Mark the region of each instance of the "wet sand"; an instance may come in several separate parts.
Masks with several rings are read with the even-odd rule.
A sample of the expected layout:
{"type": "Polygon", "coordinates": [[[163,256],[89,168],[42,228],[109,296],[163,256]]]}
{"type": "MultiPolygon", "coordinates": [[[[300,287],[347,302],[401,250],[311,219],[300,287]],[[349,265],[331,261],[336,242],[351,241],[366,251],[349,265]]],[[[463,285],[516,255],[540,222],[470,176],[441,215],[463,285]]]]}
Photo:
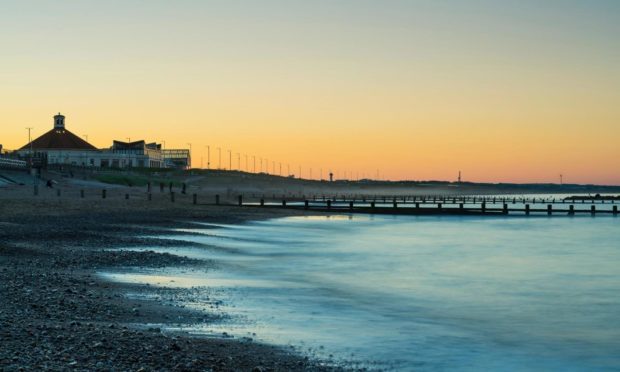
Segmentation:
{"type": "Polygon", "coordinates": [[[65,370],[243,370],[252,371],[275,370],[335,370],[322,361],[312,360],[281,347],[262,344],[246,339],[208,338],[164,331],[162,326],[217,322],[222,313],[210,314],[167,305],[162,301],[143,300],[127,297],[128,291],[156,295],[162,298],[183,295],[183,289],[156,289],[146,286],[128,285],[106,282],[95,275],[97,271],[113,268],[184,266],[208,270],[215,263],[152,252],[117,251],[106,248],[141,246],[162,246],[178,242],[151,238],[160,233],[171,234],[165,229],[186,226],[189,221],[233,223],[302,213],[297,211],[257,210],[247,208],[192,206],[190,195],[179,196],[173,205],[164,195],[147,202],[143,190],[120,188],[110,190],[107,198],[102,201],[95,186],[87,190],[89,196],[83,199],[75,196],[83,186],[60,184],[63,196],[58,197],[55,190],[43,189],[38,197],[32,196],[32,187],[20,186],[0,188],[0,329],[0,370],[29,370],[42,369],[65,370]],[[125,192],[131,195],[129,200],[124,199],[125,192]]]}

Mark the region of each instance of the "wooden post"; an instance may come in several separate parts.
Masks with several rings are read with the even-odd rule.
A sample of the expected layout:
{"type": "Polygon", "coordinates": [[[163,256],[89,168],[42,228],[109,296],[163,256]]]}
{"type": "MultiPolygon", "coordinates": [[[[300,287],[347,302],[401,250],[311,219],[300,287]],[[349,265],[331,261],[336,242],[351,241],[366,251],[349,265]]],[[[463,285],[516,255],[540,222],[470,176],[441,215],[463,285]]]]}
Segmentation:
{"type": "Polygon", "coordinates": [[[354,202],[352,201],[350,202],[349,203],[349,209],[352,210],[353,210],[354,206],[354,202]]]}
{"type": "Polygon", "coordinates": [[[264,206],[265,205],[265,201],[262,197],[260,200],[260,206],[264,206]]]}
{"type": "Polygon", "coordinates": [[[482,202],[481,205],[481,210],[483,214],[486,212],[486,202],[482,202]]]}
{"type": "Polygon", "coordinates": [[[186,194],[187,187],[186,183],[183,183],[182,186],[182,194],[186,194]]]}
{"type": "Polygon", "coordinates": [[[84,190],[80,190],[80,197],[83,198],[85,197],[85,192],[84,190]]]}
{"type": "Polygon", "coordinates": [[[548,215],[552,215],[552,204],[548,204],[547,207],[547,213],[548,215]]]}
{"type": "Polygon", "coordinates": [[[282,202],[282,206],[285,207],[286,207],[287,203],[286,204],[286,200],[283,199],[282,202]]]}
{"type": "Polygon", "coordinates": [[[575,214],[574,209],[574,205],[571,204],[569,207],[569,215],[573,215],[575,214]]]}
{"type": "Polygon", "coordinates": [[[215,204],[218,205],[220,204],[220,195],[218,194],[216,195],[215,196],[215,204]]]}
{"type": "Polygon", "coordinates": [[[102,199],[105,199],[107,195],[107,191],[108,190],[104,189],[102,191],[102,199]]]}
{"type": "Polygon", "coordinates": [[[327,202],[327,209],[331,209],[332,201],[328,199],[327,202]]]}
{"type": "Polygon", "coordinates": [[[438,203],[438,210],[441,211],[442,209],[442,203],[438,203]]]}
{"type": "Polygon", "coordinates": [[[393,204],[393,208],[396,208],[394,209],[398,208],[398,205],[396,201],[394,199],[393,204]]]}
{"type": "Polygon", "coordinates": [[[238,197],[238,205],[241,206],[243,205],[243,197],[244,196],[240,195],[238,197]]]}
{"type": "Polygon", "coordinates": [[[306,210],[309,209],[309,200],[305,200],[304,205],[304,207],[306,210]]]}
{"type": "Polygon", "coordinates": [[[420,203],[418,202],[415,203],[415,208],[418,209],[420,209],[420,203]]]}
{"type": "Polygon", "coordinates": [[[525,206],[525,214],[528,215],[530,214],[530,206],[531,205],[527,204],[525,206]]]}
{"type": "Polygon", "coordinates": [[[618,207],[619,206],[615,205],[613,207],[613,215],[617,215],[618,213],[618,207]]]}
{"type": "Polygon", "coordinates": [[[197,195],[195,192],[193,195],[193,205],[197,205],[197,195]]]}
{"type": "Polygon", "coordinates": [[[170,192],[170,198],[171,202],[173,202],[174,204],[175,200],[175,194],[172,190],[172,192],[170,192]]]}
{"type": "Polygon", "coordinates": [[[597,206],[593,205],[591,207],[591,215],[593,215],[593,217],[596,213],[596,207],[597,206]]]}
{"type": "Polygon", "coordinates": [[[375,202],[373,202],[375,201],[371,202],[371,208],[373,208],[374,210],[375,206],[375,202]]]}
{"type": "Polygon", "coordinates": [[[173,192],[173,182],[169,182],[169,191],[172,192],[173,192]]]}
{"type": "Polygon", "coordinates": [[[507,215],[509,214],[508,205],[509,204],[505,203],[503,205],[503,214],[507,215]]]}

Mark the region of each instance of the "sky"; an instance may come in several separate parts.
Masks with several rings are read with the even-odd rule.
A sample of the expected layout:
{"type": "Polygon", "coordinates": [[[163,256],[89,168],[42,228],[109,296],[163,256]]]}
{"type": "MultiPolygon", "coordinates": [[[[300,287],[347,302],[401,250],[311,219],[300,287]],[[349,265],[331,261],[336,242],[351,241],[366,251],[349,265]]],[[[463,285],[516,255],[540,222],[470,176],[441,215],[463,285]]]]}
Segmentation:
{"type": "Polygon", "coordinates": [[[221,167],[227,167],[229,149],[236,169],[238,152],[244,170],[246,154],[251,171],[254,157],[277,167],[307,177],[317,178],[331,171],[339,177],[421,180],[455,180],[462,170],[463,180],[483,182],[559,182],[560,173],[568,183],[620,184],[620,1],[530,0],[508,1],[300,0],[52,1],[0,1],[0,143],[10,150],[27,144],[27,127],[33,127],[33,138],[52,129],[54,113],[63,112],[69,130],[99,147],[109,147],[113,140],[165,141],[168,148],[192,148],[194,167],[206,166],[210,146],[210,168],[218,167],[218,147],[222,153],[221,167]]]}

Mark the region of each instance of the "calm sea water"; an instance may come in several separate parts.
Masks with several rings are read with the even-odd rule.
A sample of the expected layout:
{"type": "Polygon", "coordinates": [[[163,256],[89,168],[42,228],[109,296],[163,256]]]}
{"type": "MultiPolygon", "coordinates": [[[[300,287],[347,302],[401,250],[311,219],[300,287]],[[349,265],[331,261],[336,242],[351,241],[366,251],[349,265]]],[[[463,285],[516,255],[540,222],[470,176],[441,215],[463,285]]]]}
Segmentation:
{"type": "MultiPolygon", "coordinates": [[[[209,272],[173,270],[107,274],[111,279],[180,287],[205,286],[220,288],[225,311],[233,316],[222,324],[193,330],[198,332],[227,333],[275,343],[292,345],[301,351],[372,367],[399,370],[620,370],[620,219],[612,217],[464,217],[356,216],[286,218],[234,226],[199,225],[190,232],[203,234],[183,238],[208,244],[212,247],[165,249],[169,252],[218,260],[221,269],[209,272]]],[[[202,308],[200,289],[187,305],[202,308]]]]}

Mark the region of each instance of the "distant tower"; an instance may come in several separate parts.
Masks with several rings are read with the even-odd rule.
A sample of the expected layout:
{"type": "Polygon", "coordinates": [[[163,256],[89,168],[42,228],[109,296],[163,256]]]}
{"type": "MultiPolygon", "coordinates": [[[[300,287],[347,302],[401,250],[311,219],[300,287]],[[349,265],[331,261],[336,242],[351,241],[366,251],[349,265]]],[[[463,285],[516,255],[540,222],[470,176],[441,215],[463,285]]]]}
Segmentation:
{"type": "Polygon", "coordinates": [[[64,116],[59,113],[58,114],[54,116],[54,128],[56,129],[60,129],[64,130],[65,128],[65,116],[64,116]]]}
{"type": "Polygon", "coordinates": [[[461,171],[459,171],[458,178],[458,183],[461,183],[461,171]]]}
{"type": "Polygon", "coordinates": [[[331,182],[333,182],[333,175],[335,175],[331,172],[329,173],[330,181],[331,182]]]}

